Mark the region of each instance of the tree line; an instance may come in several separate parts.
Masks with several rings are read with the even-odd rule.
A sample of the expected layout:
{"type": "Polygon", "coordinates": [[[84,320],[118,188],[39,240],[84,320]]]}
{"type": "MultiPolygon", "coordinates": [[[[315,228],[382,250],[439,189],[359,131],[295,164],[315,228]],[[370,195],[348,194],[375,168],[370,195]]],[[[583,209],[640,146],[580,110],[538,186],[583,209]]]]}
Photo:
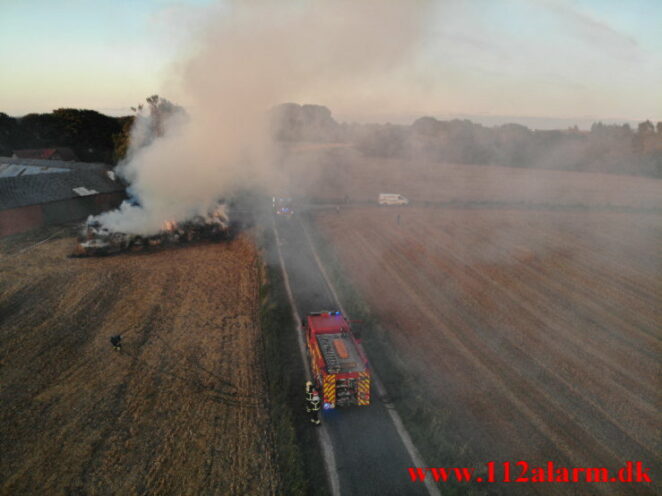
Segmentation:
{"type": "Polygon", "coordinates": [[[33,113],[16,118],[0,112],[0,156],[10,156],[17,150],[67,147],[73,149],[80,160],[87,162],[102,162],[114,165],[126,156],[130,149],[131,141],[131,131],[136,123],[141,123],[140,143],[132,143],[137,148],[148,145],[152,140],[164,134],[164,122],[173,115],[185,112],[183,108],[157,95],[146,98],[146,105],[141,104],[131,108],[133,115],[118,117],[111,117],[92,110],[65,108],[57,109],[50,113],[33,113]]]}
{"type": "MultiPolygon", "coordinates": [[[[422,117],[410,125],[376,124],[338,124],[327,107],[291,104],[277,105],[270,112],[273,138],[279,141],[349,142],[366,155],[393,158],[409,158],[451,163],[507,166],[632,174],[662,177],[662,122],[643,121],[634,129],[629,125],[595,123],[588,132],[575,127],[564,130],[532,130],[518,123],[489,127],[466,120],[441,121],[431,117],[422,117]]],[[[49,113],[34,113],[15,118],[0,112],[0,155],[10,156],[15,150],[58,147],[71,147],[81,160],[104,162],[113,165],[125,157],[130,147],[131,130],[136,122],[148,122],[150,127],[147,137],[163,134],[163,120],[184,110],[157,95],[146,98],[147,106],[145,113],[142,105],[132,109],[135,115],[110,117],[93,110],[62,108],[49,113]]]]}
{"type": "Polygon", "coordinates": [[[564,130],[532,130],[520,124],[508,124],[492,127],[488,127],[465,120],[440,121],[431,117],[422,117],[409,126],[384,124],[353,125],[346,128],[344,133],[364,154],[385,157],[414,158],[451,163],[507,166],[644,175],[662,177],[662,121],[655,125],[649,121],[641,122],[635,130],[627,124],[622,125],[594,123],[589,131],[582,131],[575,127],[564,130]]]}
{"type": "Polygon", "coordinates": [[[32,113],[16,118],[0,112],[0,156],[11,156],[15,150],[60,147],[70,147],[82,161],[114,163],[119,159],[116,153],[117,140],[121,138],[122,132],[128,132],[133,122],[133,116],[117,117],[110,117],[93,110],[61,108],[49,113],[32,113]]]}
{"type": "Polygon", "coordinates": [[[441,121],[431,117],[421,117],[411,125],[338,123],[334,120],[329,109],[322,106],[287,103],[276,106],[270,112],[273,137],[280,142],[350,142],[365,155],[372,156],[464,164],[492,165],[644,175],[662,177],[662,121],[655,125],[649,120],[642,122],[633,130],[629,124],[622,125],[594,123],[589,131],[579,130],[576,126],[565,130],[533,130],[518,124],[511,124],[489,127],[466,120],[441,121]]]}

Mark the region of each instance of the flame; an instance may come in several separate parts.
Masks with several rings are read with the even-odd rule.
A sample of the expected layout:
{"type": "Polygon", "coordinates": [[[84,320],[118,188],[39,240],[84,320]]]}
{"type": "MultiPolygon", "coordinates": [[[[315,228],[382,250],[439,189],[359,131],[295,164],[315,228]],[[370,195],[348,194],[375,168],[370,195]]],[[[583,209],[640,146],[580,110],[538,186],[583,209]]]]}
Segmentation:
{"type": "Polygon", "coordinates": [[[175,230],[176,228],[176,222],[174,221],[165,221],[164,224],[164,231],[166,231],[170,232],[175,230]]]}

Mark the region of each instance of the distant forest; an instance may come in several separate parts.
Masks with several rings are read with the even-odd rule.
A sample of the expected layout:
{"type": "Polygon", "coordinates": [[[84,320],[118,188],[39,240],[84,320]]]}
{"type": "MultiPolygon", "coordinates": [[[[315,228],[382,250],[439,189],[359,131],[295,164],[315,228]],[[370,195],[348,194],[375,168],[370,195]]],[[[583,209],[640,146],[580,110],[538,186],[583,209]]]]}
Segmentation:
{"type": "Polygon", "coordinates": [[[365,155],[389,158],[408,158],[460,164],[499,165],[519,167],[632,174],[662,177],[662,123],[641,122],[635,130],[628,125],[608,125],[598,122],[593,124],[590,131],[581,131],[576,127],[563,130],[532,130],[517,123],[488,127],[465,120],[440,121],[432,117],[422,117],[410,125],[376,124],[338,124],[326,107],[311,105],[283,104],[271,110],[276,137],[282,141],[328,141],[351,142],[365,155]]]}
{"type": "MultiPolygon", "coordinates": [[[[274,139],[283,142],[350,142],[365,155],[389,158],[409,158],[451,163],[488,165],[492,164],[519,167],[632,174],[662,177],[662,123],[641,122],[635,130],[628,125],[607,125],[597,122],[587,131],[572,128],[564,130],[532,130],[517,123],[488,127],[465,120],[440,121],[432,117],[422,117],[411,125],[336,123],[328,107],[289,103],[276,106],[270,112],[274,139]]],[[[126,155],[134,116],[110,117],[92,110],[58,109],[51,113],[31,114],[16,118],[0,113],[0,156],[11,156],[15,150],[58,147],[71,147],[81,160],[115,164],[126,155]]],[[[171,103],[154,95],[147,100],[153,109],[168,110],[171,103]]]]}

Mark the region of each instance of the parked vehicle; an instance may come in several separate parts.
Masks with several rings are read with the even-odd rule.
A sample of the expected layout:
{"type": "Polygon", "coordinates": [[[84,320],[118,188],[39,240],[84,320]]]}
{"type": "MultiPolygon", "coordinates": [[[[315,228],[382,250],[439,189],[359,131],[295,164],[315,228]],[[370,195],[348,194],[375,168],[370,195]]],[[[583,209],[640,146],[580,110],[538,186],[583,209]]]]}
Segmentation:
{"type": "Polygon", "coordinates": [[[378,199],[379,205],[409,205],[409,200],[401,194],[389,193],[380,193],[378,199]]]}

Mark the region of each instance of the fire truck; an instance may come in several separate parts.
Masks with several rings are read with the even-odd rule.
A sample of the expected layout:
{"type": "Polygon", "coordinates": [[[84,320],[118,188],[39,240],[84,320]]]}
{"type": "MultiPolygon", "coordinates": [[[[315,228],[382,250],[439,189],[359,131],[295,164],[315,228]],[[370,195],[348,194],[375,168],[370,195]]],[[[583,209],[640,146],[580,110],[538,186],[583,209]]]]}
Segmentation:
{"type": "Polygon", "coordinates": [[[364,353],[359,341],[352,332],[349,321],[338,311],[310,313],[303,322],[305,331],[307,347],[314,381],[322,396],[324,410],[354,405],[365,406],[370,405],[370,395],[371,375],[367,358],[364,353]]]}
{"type": "Polygon", "coordinates": [[[293,203],[291,198],[287,197],[281,197],[274,196],[272,199],[272,208],[274,215],[281,216],[286,218],[290,218],[294,213],[293,203]]]}

